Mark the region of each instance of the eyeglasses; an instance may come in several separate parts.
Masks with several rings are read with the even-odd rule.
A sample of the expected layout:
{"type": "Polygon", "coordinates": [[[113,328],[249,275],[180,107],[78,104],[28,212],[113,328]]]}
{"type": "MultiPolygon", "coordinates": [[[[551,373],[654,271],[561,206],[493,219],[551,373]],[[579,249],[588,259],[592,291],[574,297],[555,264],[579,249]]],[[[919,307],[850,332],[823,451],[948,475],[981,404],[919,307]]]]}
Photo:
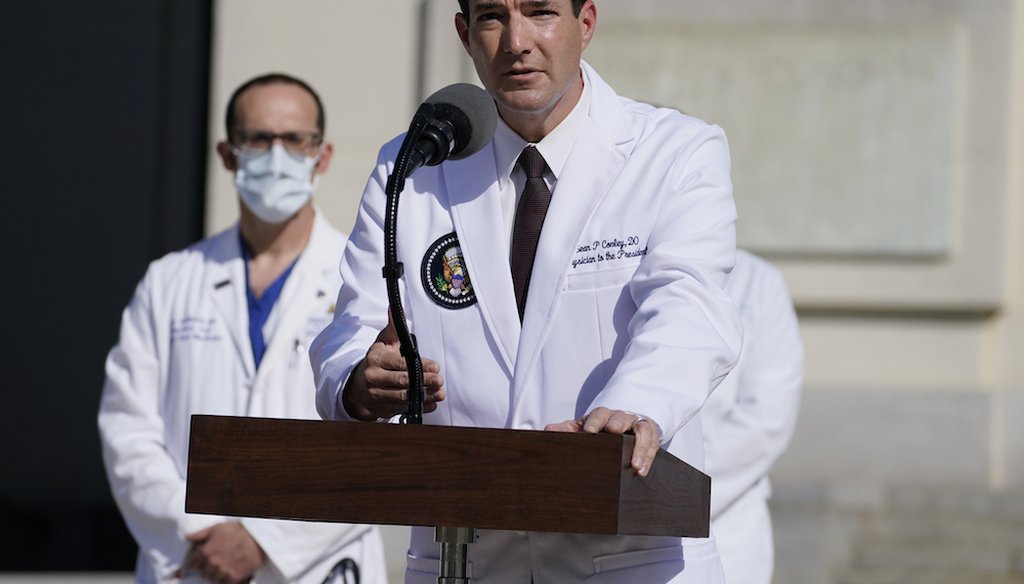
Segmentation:
{"type": "Polygon", "coordinates": [[[236,146],[241,149],[246,149],[257,152],[264,152],[271,149],[274,142],[279,139],[286,150],[293,155],[304,156],[314,155],[322,142],[322,135],[317,132],[288,132],[276,133],[263,130],[239,129],[236,133],[236,146]]]}

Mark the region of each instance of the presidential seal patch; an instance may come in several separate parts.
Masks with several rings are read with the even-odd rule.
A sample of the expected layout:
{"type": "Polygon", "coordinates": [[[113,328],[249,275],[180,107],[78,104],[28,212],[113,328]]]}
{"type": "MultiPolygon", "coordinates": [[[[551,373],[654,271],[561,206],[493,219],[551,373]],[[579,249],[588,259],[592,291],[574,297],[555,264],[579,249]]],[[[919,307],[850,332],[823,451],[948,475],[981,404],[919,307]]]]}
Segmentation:
{"type": "Polygon", "coordinates": [[[445,308],[456,309],[466,308],[476,303],[477,299],[456,233],[452,232],[436,240],[429,248],[423,259],[421,270],[421,279],[426,292],[433,302],[445,308]]]}

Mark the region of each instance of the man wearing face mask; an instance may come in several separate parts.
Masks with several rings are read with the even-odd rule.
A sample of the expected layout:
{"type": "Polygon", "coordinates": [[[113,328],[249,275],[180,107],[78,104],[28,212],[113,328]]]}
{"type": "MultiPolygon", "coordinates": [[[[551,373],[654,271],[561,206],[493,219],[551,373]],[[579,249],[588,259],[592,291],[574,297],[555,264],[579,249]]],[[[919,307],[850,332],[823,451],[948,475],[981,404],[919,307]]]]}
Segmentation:
{"type": "Polygon", "coordinates": [[[227,140],[216,147],[225,168],[233,173],[240,200],[240,222],[225,231],[152,263],[123,315],[119,343],[109,352],[98,420],[104,459],[113,495],[139,547],[135,579],[140,582],[248,582],[259,583],[386,582],[382,542],[376,526],[281,521],[185,514],[184,501],[190,415],[207,414],[316,419],[312,374],[306,358],[307,345],[331,319],[340,283],[337,268],[346,237],[328,223],[311,201],[318,176],[327,170],[333,147],[324,141],[324,113],[319,97],[305,82],[284,74],[269,74],[245,82],[230,98],[226,115],[227,140]]]}

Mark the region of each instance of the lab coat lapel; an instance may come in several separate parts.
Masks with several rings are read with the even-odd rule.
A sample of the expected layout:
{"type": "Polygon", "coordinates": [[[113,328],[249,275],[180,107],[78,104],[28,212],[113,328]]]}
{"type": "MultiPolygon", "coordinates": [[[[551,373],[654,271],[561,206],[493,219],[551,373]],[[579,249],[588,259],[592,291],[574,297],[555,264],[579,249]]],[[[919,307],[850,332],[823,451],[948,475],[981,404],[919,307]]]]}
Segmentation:
{"type": "Polygon", "coordinates": [[[247,329],[248,317],[245,270],[241,250],[237,223],[233,228],[226,231],[218,237],[207,260],[207,267],[205,274],[204,290],[210,297],[230,335],[247,377],[252,378],[255,371],[255,364],[247,329]]]}
{"type": "Polygon", "coordinates": [[[275,307],[275,311],[280,311],[271,335],[267,340],[266,351],[260,368],[257,374],[257,385],[265,370],[271,370],[283,363],[289,363],[288,353],[304,352],[304,331],[310,311],[310,305],[333,293],[328,281],[329,273],[325,273],[319,268],[325,264],[320,259],[320,255],[329,251],[325,248],[330,244],[326,239],[327,232],[325,220],[319,211],[316,215],[312,232],[306,248],[299,257],[287,280],[275,307]]]}
{"type": "Polygon", "coordinates": [[[503,223],[493,144],[474,155],[460,161],[450,161],[442,166],[445,184],[454,223],[477,297],[485,325],[497,341],[497,346],[510,377],[516,361],[516,348],[519,341],[520,327],[508,258],[509,252],[503,223]]]}
{"type": "Polygon", "coordinates": [[[591,69],[587,68],[592,91],[589,115],[575,141],[562,173],[555,186],[538,245],[529,287],[528,299],[523,321],[514,376],[514,411],[530,389],[528,385],[542,348],[574,253],[583,230],[623,167],[636,140],[622,119],[617,96],[591,69]]]}

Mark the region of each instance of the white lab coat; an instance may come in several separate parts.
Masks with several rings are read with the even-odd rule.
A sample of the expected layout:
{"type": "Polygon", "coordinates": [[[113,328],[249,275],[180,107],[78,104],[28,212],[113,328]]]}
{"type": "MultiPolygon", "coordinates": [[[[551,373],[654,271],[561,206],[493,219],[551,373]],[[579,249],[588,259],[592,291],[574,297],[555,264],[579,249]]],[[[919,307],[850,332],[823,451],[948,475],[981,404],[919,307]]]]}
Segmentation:
{"type": "MultiPolygon", "coordinates": [[[[113,495],[140,549],[136,576],[139,582],[167,581],[190,547],[183,536],[231,518],[185,514],[184,503],[190,419],[191,414],[206,414],[315,419],[312,375],[305,355],[309,342],[329,322],[340,281],[336,267],[346,238],[317,213],[310,241],[287,280],[265,328],[266,351],[258,371],[255,367],[248,331],[246,280],[237,226],[152,263],[123,314],[119,343],[109,352],[98,420],[104,459],[113,495]]],[[[269,561],[253,578],[254,583],[294,582],[319,584],[338,560],[349,556],[359,563],[364,582],[386,582],[382,543],[376,526],[279,521],[243,518],[241,522],[267,554],[269,561]]]]}
{"type": "MultiPolygon", "coordinates": [[[[590,110],[554,191],[538,247],[522,326],[517,312],[502,221],[493,143],[466,159],[417,170],[405,186],[399,212],[399,258],[406,266],[402,299],[423,356],[439,362],[448,396],[424,423],[534,430],[576,417],[599,406],[641,413],[655,420],[664,431],[664,448],[700,468],[704,464],[698,412],[712,387],[731,369],[742,341],[738,312],[723,289],[734,260],[734,212],[726,140],[721,130],[675,112],[620,98],[584,63],[592,93],[590,110]],[[457,232],[478,303],[457,310],[431,301],[418,271],[433,242],[452,231],[457,232]]],[[[584,582],[710,582],[721,570],[712,539],[687,540],[685,552],[679,538],[619,537],[484,531],[469,552],[474,584],[531,582],[538,584],[584,582]]],[[[386,323],[387,298],[381,274],[385,183],[400,145],[401,137],[384,146],[367,186],[341,268],[343,281],[334,322],[317,338],[311,350],[321,415],[330,419],[348,419],[337,400],[341,386],[386,323]]],[[[438,552],[431,529],[413,528],[406,582],[435,582],[438,552]]]]}
{"type": "Polygon", "coordinates": [[[772,529],[767,501],[770,494],[769,471],[788,445],[793,433],[798,412],[804,365],[803,350],[794,307],[781,273],[763,259],[741,250],[726,289],[739,308],[744,328],[744,345],[738,364],[719,386],[705,405],[701,415],[704,429],[707,471],[712,476],[712,525],[729,584],[770,583],[774,564],[772,529]]]}

